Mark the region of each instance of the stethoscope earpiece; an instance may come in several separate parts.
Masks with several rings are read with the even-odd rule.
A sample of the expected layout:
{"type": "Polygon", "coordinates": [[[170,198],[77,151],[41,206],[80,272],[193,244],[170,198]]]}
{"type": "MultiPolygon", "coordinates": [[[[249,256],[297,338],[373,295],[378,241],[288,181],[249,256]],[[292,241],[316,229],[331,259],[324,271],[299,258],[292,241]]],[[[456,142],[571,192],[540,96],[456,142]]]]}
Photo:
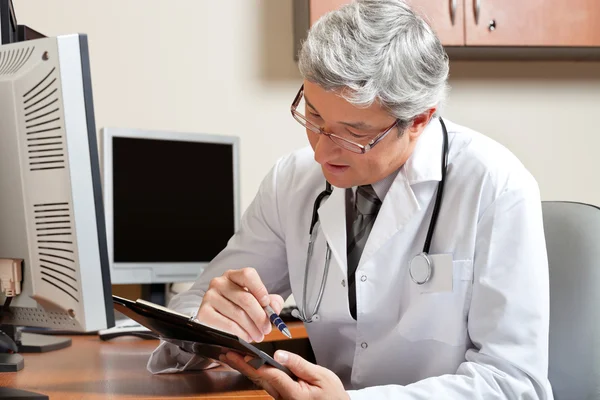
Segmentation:
{"type": "Polygon", "coordinates": [[[291,317],[292,315],[293,317],[303,321],[304,319],[300,314],[299,310],[297,309],[293,309],[291,313],[291,317]]]}
{"type": "Polygon", "coordinates": [[[298,309],[293,309],[291,313],[292,316],[300,320],[305,323],[317,322],[320,320],[320,316],[317,314],[315,314],[309,319],[304,318],[300,313],[298,309]]]}

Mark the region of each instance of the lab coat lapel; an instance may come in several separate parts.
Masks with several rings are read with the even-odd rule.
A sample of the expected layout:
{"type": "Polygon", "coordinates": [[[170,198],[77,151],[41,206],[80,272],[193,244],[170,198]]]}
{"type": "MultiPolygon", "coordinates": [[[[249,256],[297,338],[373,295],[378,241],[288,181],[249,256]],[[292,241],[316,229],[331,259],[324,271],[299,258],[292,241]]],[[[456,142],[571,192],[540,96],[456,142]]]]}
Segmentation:
{"type": "Polygon", "coordinates": [[[364,249],[359,263],[359,267],[376,253],[382,245],[405,226],[420,208],[417,200],[406,177],[403,169],[401,169],[389,190],[382,205],[364,249]]]}
{"type": "Polygon", "coordinates": [[[346,251],[346,231],[345,200],[345,189],[334,188],[331,195],[318,210],[319,220],[321,224],[321,228],[328,243],[331,249],[333,257],[341,271],[346,275],[347,256],[346,251]]]}

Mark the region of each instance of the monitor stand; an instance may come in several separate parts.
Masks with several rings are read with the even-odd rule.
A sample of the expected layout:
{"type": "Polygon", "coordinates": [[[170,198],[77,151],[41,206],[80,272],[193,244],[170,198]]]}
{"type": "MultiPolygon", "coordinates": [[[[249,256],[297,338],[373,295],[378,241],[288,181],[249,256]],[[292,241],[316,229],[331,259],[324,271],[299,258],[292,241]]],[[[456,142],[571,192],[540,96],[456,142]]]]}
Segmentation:
{"type": "Polygon", "coordinates": [[[21,332],[19,328],[11,325],[2,325],[0,329],[10,337],[17,345],[19,353],[42,353],[62,349],[68,347],[72,344],[72,340],[67,337],[54,336],[39,334],[21,332]]]}
{"type": "Polygon", "coordinates": [[[21,333],[21,340],[17,344],[19,353],[42,353],[62,349],[71,346],[72,342],[71,338],[46,335],[29,333],[21,333]]]}
{"type": "MultiPolygon", "coordinates": [[[[11,325],[0,325],[3,345],[9,348],[16,348],[19,353],[38,353],[51,351],[61,349],[70,346],[72,342],[70,338],[63,338],[37,334],[23,333],[16,327],[11,325]],[[14,343],[9,343],[11,339],[14,343]]],[[[0,372],[16,372],[24,369],[24,360],[22,354],[12,353],[0,353],[0,372]]],[[[0,398],[8,398],[30,400],[48,400],[48,396],[42,394],[16,389],[0,387],[0,398]]]]}
{"type": "MultiPolygon", "coordinates": [[[[2,342],[8,339],[12,340],[16,345],[17,353],[0,353],[0,372],[15,372],[23,369],[24,365],[23,357],[19,353],[39,353],[52,351],[62,349],[70,346],[72,342],[70,338],[54,337],[40,334],[22,333],[16,330],[16,336],[14,328],[8,328],[5,326],[1,328],[2,342]],[[17,340],[14,339],[17,335],[17,340]]],[[[8,347],[3,343],[3,347],[8,347]]]]}
{"type": "Polygon", "coordinates": [[[29,400],[49,400],[49,396],[41,394],[27,391],[24,390],[0,387],[0,399],[29,400]]]}
{"type": "Polygon", "coordinates": [[[19,354],[0,353],[0,372],[16,372],[24,368],[24,361],[23,357],[19,354]]]}

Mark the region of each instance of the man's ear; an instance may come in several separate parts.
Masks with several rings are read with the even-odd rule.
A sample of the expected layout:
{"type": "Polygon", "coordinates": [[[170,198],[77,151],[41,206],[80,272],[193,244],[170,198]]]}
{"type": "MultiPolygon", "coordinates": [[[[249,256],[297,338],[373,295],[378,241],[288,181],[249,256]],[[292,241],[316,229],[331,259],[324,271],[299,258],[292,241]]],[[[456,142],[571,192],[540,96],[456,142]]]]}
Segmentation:
{"type": "Polygon", "coordinates": [[[434,107],[421,114],[414,118],[413,122],[411,126],[407,128],[409,134],[411,139],[415,139],[420,136],[424,129],[429,123],[437,108],[434,107]]]}

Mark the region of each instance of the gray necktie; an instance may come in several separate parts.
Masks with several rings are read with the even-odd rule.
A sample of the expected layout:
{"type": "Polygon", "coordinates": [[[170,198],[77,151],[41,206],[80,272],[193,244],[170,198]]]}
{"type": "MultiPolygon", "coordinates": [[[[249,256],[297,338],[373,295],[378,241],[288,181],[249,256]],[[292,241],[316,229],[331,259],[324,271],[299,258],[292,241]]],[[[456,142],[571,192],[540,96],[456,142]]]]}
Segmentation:
{"type": "Polygon", "coordinates": [[[377,196],[371,185],[366,185],[357,187],[354,211],[354,221],[348,231],[347,242],[348,289],[350,312],[353,318],[356,319],[356,307],[355,272],[357,267],[365,245],[378,213],[381,206],[381,201],[377,196]]]}

